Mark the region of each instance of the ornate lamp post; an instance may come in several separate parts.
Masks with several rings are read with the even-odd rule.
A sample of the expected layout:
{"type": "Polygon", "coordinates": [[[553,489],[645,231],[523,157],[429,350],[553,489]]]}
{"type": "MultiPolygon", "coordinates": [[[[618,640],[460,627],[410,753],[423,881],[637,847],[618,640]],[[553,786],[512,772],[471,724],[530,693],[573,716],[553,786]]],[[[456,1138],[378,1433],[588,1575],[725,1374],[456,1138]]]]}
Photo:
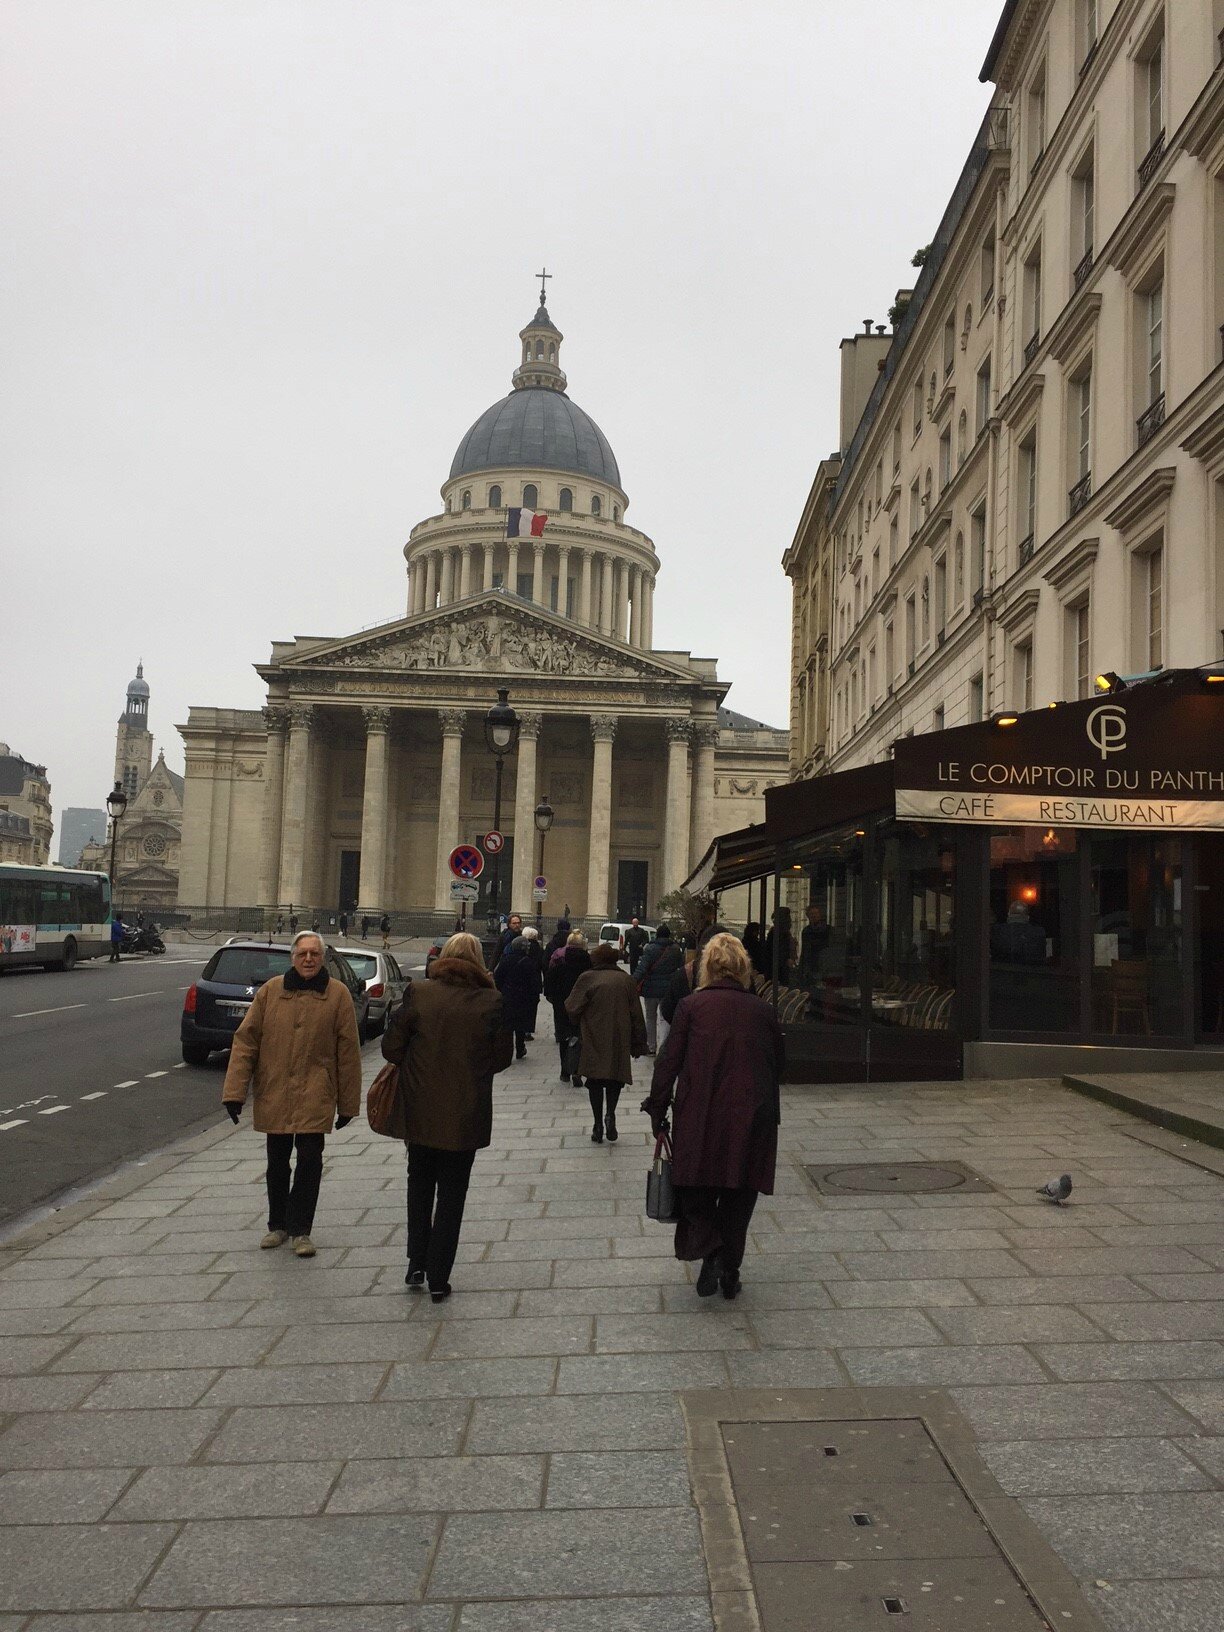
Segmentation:
{"type": "MultiPolygon", "coordinates": [[[[534,811],[534,821],[536,829],[540,835],[539,862],[539,875],[544,876],[544,853],[546,836],[553,823],[555,813],[548,800],[548,795],[544,795],[534,811]]],[[[541,926],[543,902],[537,900],[536,907],[537,928],[541,926]]]]}
{"type": "Polygon", "coordinates": [[[111,841],[110,874],[111,906],[113,915],[117,881],[116,876],[116,853],[117,831],[120,820],[126,810],[128,799],[123,790],[121,782],[117,780],[112,791],[106,798],[106,808],[111,820],[111,841]]]}
{"type": "MultiPolygon", "coordinates": [[[[520,720],[508,701],[508,688],[498,688],[498,701],[486,714],[484,725],[486,747],[496,758],[495,800],[493,824],[495,830],[501,831],[501,805],[504,759],[516,747],[520,729],[520,720]]],[[[493,856],[493,873],[489,899],[489,926],[491,935],[496,933],[499,913],[500,851],[493,856]]]]}

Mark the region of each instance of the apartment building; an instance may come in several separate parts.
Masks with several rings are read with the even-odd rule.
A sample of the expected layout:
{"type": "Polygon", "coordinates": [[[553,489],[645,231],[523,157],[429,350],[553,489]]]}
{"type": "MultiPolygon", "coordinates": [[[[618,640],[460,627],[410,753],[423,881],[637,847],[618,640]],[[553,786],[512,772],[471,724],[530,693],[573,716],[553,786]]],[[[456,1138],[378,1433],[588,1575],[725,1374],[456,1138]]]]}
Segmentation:
{"type": "MultiPolygon", "coordinates": [[[[1220,657],[1224,606],[1224,74],[1221,59],[1222,0],[1008,0],[981,75],[997,87],[860,421],[842,454],[821,525],[829,538],[827,740],[819,768],[838,769],[879,761],[898,738],[1090,694],[1096,675],[1198,665],[1220,657]]],[[[794,677],[801,741],[816,744],[822,728],[805,726],[815,654],[799,642],[794,677]]],[[[794,768],[801,776],[817,768],[809,752],[794,768]]]]}

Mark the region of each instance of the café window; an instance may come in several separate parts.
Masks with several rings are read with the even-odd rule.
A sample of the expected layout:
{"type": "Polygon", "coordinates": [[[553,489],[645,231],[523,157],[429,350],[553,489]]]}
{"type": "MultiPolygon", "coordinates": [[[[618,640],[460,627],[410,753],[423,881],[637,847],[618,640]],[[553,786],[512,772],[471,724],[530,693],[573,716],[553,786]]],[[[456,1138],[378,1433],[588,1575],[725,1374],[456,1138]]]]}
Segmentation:
{"type": "Polygon", "coordinates": [[[991,831],[989,843],[989,927],[988,931],[989,1025],[996,1031],[1066,1032],[1079,1029],[1078,835],[1074,829],[1022,827],[991,831]]]}
{"type": "Polygon", "coordinates": [[[955,839],[946,829],[917,823],[886,821],[875,828],[876,883],[874,955],[870,972],[870,1009],[872,1023],[926,1031],[945,1031],[951,1028],[955,983],[954,909],[955,905],[955,839]]]}
{"type": "Polygon", "coordinates": [[[1154,1035],[1178,1035],[1184,1026],[1182,845],[1180,839],[1139,833],[1093,833],[1087,836],[1090,870],[1092,1031],[1114,1037],[1145,1038],[1154,1035]]]}
{"type": "Polygon", "coordinates": [[[792,935],[794,959],[788,978],[784,969],[784,984],[810,993],[810,1002],[804,1005],[807,1019],[833,1025],[855,1025],[861,1018],[863,954],[865,927],[864,862],[865,830],[849,827],[821,835],[806,869],[809,881],[808,908],[802,915],[803,922],[797,931],[786,925],[792,935]]]}

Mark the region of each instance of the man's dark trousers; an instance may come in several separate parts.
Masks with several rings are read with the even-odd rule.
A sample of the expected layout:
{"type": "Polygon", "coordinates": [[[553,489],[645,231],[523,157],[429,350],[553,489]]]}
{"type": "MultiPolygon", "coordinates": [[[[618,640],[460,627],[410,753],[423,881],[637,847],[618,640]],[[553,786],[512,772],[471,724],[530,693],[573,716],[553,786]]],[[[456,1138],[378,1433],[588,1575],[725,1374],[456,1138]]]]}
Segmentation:
{"type": "Polygon", "coordinates": [[[310,1234],[317,1204],[322,1176],[325,1135],[321,1133],[286,1134],[267,1134],[267,1186],[269,1202],[268,1230],[286,1230],[292,1238],[310,1234]],[[290,1184],[290,1156],[296,1144],[297,1158],[290,1184]]]}

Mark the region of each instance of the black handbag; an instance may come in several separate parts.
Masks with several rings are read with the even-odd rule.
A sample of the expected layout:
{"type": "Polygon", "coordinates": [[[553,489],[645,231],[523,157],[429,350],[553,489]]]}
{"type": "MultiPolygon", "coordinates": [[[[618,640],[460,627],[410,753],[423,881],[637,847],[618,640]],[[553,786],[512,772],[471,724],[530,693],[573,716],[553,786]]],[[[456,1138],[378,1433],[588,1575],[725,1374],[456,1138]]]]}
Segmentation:
{"type": "Polygon", "coordinates": [[[567,1038],[564,1049],[563,1062],[564,1075],[572,1079],[579,1075],[582,1049],[581,1033],[574,1033],[567,1038]]]}
{"type": "Polygon", "coordinates": [[[646,1194],[646,1212],[648,1217],[659,1222],[675,1222],[677,1218],[675,1190],[672,1177],[672,1153],[670,1141],[666,1131],[661,1131],[656,1140],[651,1166],[648,1172],[646,1194]]]}

